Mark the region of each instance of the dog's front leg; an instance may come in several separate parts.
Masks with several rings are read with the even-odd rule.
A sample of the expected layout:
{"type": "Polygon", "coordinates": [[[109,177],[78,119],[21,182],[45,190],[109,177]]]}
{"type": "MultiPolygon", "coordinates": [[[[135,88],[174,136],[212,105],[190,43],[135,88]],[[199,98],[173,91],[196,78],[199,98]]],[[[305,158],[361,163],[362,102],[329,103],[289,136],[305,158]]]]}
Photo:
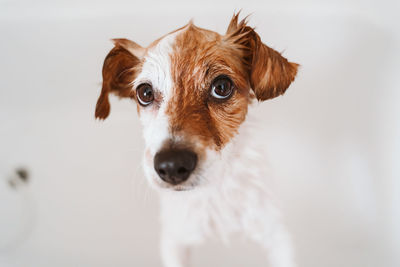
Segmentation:
{"type": "Polygon", "coordinates": [[[165,267],[189,267],[190,250],[189,245],[181,241],[169,233],[164,233],[162,237],[161,244],[161,253],[163,265],[165,267]]]}
{"type": "Polygon", "coordinates": [[[274,267],[296,267],[296,264],[294,258],[293,248],[291,238],[285,226],[281,221],[279,217],[279,212],[274,208],[270,209],[275,209],[274,212],[270,212],[261,218],[258,218],[254,224],[250,223],[251,227],[249,227],[246,231],[250,238],[257,242],[265,249],[267,256],[267,261],[269,262],[269,266],[274,267]]]}
{"type": "Polygon", "coordinates": [[[198,216],[193,216],[190,212],[194,210],[192,203],[189,198],[183,198],[178,195],[168,195],[161,199],[161,224],[162,228],[161,243],[161,254],[164,267],[186,267],[190,266],[190,251],[193,246],[202,242],[203,238],[202,231],[200,231],[198,216]]]}
{"type": "Polygon", "coordinates": [[[269,263],[271,267],[295,267],[296,265],[294,260],[294,256],[291,238],[284,225],[280,223],[273,228],[269,236],[265,236],[264,240],[261,241],[261,243],[266,250],[269,263]]]}

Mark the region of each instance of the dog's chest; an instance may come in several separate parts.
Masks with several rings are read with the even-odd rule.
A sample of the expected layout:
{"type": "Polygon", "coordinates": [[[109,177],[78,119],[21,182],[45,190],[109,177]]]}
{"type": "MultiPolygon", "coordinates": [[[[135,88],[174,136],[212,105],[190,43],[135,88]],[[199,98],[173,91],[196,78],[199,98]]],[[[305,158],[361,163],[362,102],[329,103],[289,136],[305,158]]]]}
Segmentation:
{"type": "Polygon", "coordinates": [[[223,191],[217,190],[193,196],[177,197],[170,197],[162,198],[162,223],[167,231],[172,231],[176,235],[191,242],[201,241],[205,238],[216,237],[227,241],[232,234],[243,232],[249,223],[253,223],[258,220],[257,216],[262,216],[265,212],[266,202],[268,202],[261,190],[248,185],[243,187],[238,186],[234,188],[226,188],[223,191]]]}

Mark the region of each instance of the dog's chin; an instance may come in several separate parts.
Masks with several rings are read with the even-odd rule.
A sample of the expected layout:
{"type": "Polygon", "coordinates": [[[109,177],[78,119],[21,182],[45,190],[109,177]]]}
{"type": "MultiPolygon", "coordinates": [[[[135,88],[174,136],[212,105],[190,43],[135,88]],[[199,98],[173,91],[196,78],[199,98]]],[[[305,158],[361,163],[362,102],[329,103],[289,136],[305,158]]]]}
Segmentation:
{"type": "Polygon", "coordinates": [[[180,192],[185,191],[189,191],[194,190],[194,187],[192,186],[182,186],[176,185],[178,186],[173,186],[168,189],[169,190],[180,192]]]}
{"type": "Polygon", "coordinates": [[[185,182],[181,184],[176,185],[172,185],[165,182],[158,178],[152,178],[151,181],[151,186],[155,188],[157,191],[164,192],[178,192],[191,191],[196,189],[197,185],[188,181],[185,182]]]}
{"type": "Polygon", "coordinates": [[[162,191],[163,190],[169,191],[178,192],[188,191],[195,190],[196,186],[194,185],[185,185],[185,182],[184,184],[172,185],[166,183],[162,181],[158,184],[162,191]]]}

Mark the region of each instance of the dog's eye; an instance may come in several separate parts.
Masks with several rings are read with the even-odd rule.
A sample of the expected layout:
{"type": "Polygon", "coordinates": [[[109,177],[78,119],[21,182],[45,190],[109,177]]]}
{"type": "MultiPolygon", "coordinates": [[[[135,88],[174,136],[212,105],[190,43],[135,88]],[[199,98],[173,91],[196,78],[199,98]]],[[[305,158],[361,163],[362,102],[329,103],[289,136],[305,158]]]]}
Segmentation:
{"type": "Polygon", "coordinates": [[[211,85],[211,96],[217,99],[226,99],[230,97],[233,91],[233,83],[228,77],[224,76],[220,76],[215,79],[214,80],[211,85]]]}
{"type": "Polygon", "coordinates": [[[149,84],[145,83],[140,85],[139,85],[136,90],[137,99],[138,99],[140,105],[145,106],[146,106],[152,103],[154,99],[154,94],[152,86],[149,84]]]}

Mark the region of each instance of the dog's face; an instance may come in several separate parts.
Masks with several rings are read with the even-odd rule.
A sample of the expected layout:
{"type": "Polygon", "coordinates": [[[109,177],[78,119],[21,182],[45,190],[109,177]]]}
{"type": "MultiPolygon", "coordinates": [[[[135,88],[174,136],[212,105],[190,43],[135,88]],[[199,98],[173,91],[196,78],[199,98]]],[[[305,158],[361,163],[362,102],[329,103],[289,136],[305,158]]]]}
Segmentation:
{"type": "Polygon", "coordinates": [[[298,65],[289,62],[277,52],[263,44],[255,31],[246,25],[245,21],[238,22],[237,14],[232,19],[225,35],[199,28],[191,23],[155,41],[149,47],[144,48],[131,41],[124,39],[114,39],[115,46],[106,57],[103,68],[103,88],[96,107],[96,118],[104,119],[108,116],[110,109],[108,94],[113,93],[121,97],[128,97],[136,100],[139,116],[144,128],[143,132],[146,146],[144,161],[144,170],[151,183],[160,187],[176,190],[187,190],[207,183],[219,177],[210,177],[211,170],[223,169],[221,155],[232,140],[245,119],[249,103],[255,98],[262,101],[283,94],[295,77],[298,65]]]}

